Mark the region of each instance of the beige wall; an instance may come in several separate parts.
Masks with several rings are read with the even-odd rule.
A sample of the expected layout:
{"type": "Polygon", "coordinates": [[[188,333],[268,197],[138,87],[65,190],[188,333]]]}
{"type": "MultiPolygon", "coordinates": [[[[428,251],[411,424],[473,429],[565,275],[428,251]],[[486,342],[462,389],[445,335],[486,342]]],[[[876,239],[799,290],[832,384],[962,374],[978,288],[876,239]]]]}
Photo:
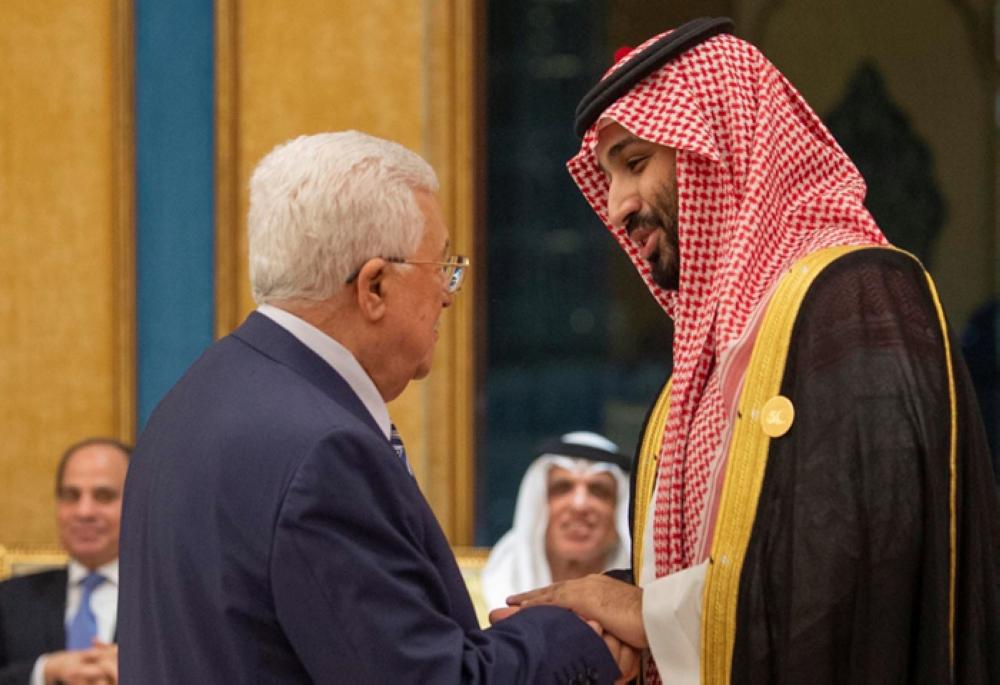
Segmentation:
{"type": "MultiPolygon", "coordinates": [[[[456,253],[471,254],[475,252],[475,143],[477,19],[470,2],[454,0],[369,0],[363,3],[302,0],[280,2],[222,1],[217,3],[218,170],[217,331],[220,335],[232,330],[253,307],[247,273],[244,217],[247,211],[246,186],[255,162],[275,145],[299,134],[353,128],[397,141],[423,154],[436,168],[442,181],[441,196],[456,253]]],[[[475,284],[467,284],[444,322],[431,378],[414,384],[389,408],[406,444],[417,478],[453,543],[472,543],[472,306],[475,284]]]]}
{"type": "Polygon", "coordinates": [[[0,453],[0,544],[54,542],[53,476],[55,464],[64,447],[82,437],[98,434],[133,439],[133,317],[131,125],[131,4],[122,0],[59,1],[7,0],[0,4],[0,273],[0,425],[5,443],[0,453]]]}

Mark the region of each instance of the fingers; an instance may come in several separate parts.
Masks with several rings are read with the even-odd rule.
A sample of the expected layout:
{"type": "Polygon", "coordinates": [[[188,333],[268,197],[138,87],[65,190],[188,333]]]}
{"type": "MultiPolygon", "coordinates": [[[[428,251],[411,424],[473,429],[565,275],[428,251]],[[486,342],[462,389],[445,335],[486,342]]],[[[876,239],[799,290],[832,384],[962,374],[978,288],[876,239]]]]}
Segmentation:
{"type": "Polygon", "coordinates": [[[641,664],[641,652],[627,644],[623,644],[622,649],[619,653],[619,657],[616,661],[623,676],[615,684],[626,683],[638,677],[641,664]]]}
{"type": "Polygon", "coordinates": [[[605,633],[602,637],[621,673],[621,677],[616,681],[616,685],[619,683],[627,683],[635,678],[638,674],[639,666],[641,659],[640,652],[610,633],[605,633]]]}
{"type": "Polygon", "coordinates": [[[495,609],[489,613],[489,619],[491,626],[502,620],[508,618],[519,611],[520,607],[512,606],[514,607],[506,607],[495,609]]]}
{"type": "Polygon", "coordinates": [[[565,583],[560,582],[541,588],[536,589],[510,596],[506,600],[509,605],[513,606],[547,604],[558,605],[559,592],[561,588],[565,583]]]}
{"type": "Polygon", "coordinates": [[[641,613],[642,601],[642,589],[597,573],[579,579],[558,583],[508,598],[508,602],[523,608],[545,604],[569,609],[586,619],[598,621],[603,628],[636,648],[645,648],[647,644],[641,613]]]}
{"type": "Polygon", "coordinates": [[[623,644],[620,640],[610,633],[604,633],[602,636],[610,652],[616,663],[619,663],[620,658],[620,654],[622,650],[623,644]]]}
{"type": "Polygon", "coordinates": [[[118,670],[117,645],[102,650],[100,658],[98,662],[103,678],[102,682],[106,682],[110,685],[115,685],[118,681],[118,670]]]}
{"type": "Polygon", "coordinates": [[[84,662],[80,661],[70,672],[63,676],[61,681],[69,685],[88,685],[92,683],[103,683],[107,681],[107,677],[100,665],[93,661],[84,662]]]}
{"type": "Polygon", "coordinates": [[[47,682],[61,682],[67,685],[114,685],[117,681],[117,645],[101,643],[89,649],[73,651],[65,651],[49,654],[46,659],[44,669],[44,676],[47,682]]]}
{"type": "Polygon", "coordinates": [[[551,605],[571,609],[602,638],[623,675],[618,682],[627,683],[638,675],[641,659],[640,649],[647,645],[641,613],[641,589],[625,583],[599,575],[592,575],[581,579],[563,582],[508,597],[507,601],[511,606],[505,609],[497,609],[490,613],[491,625],[519,610],[530,606],[551,605]]]}
{"type": "Polygon", "coordinates": [[[592,574],[582,578],[555,583],[549,586],[514,595],[507,599],[509,605],[532,606],[545,604],[569,608],[582,614],[587,614],[586,608],[595,597],[595,593],[599,594],[605,582],[624,584],[597,574],[592,574]]]}

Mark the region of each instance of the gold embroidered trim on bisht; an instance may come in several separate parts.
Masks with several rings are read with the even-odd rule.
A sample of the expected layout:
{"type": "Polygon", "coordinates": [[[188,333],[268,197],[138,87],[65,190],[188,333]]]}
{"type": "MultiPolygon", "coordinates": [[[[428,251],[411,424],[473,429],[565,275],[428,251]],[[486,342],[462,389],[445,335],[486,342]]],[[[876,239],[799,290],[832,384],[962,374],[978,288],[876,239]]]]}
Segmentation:
{"type": "Polygon", "coordinates": [[[701,626],[701,682],[721,685],[730,682],[735,637],[740,575],[754,520],[772,438],[763,431],[760,419],[764,404],[779,394],[783,377],[792,332],[802,300],[817,277],[832,262],[848,253],[862,248],[854,246],[838,246],[820,250],[796,262],[782,278],[767,308],[745,375],[732,435],[704,590],[701,626]]]}
{"type": "Polygon", "coordinates": [[[664,431],[669,410],[669,401],[672,382],[672,378],[666,384],[656,402],[644,430],[636,464],[636,478],[633,527],[632,532],[632,549],[633,581],[637,586],[642,571],[644,534],[650,505],[652,501],[664,431]]]}
{"type": "Polygon", "coordinates": [[[938,317],[942,335],[948,381],[950,416],[949,469],[949,626],[949,663],[954,669],[955,591],[957,564],[957,521],[956,508],[957,486],[957,402],[949,337],[945,315],[932,277],[925,270],[925,275],[938,317]]]}

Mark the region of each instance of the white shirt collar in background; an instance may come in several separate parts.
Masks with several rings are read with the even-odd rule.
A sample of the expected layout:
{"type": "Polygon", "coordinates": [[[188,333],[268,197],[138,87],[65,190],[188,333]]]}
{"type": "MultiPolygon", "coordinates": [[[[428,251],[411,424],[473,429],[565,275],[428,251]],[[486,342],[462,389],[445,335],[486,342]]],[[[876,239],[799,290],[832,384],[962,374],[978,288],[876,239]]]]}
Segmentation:
{"type": "MultiPolygon", "coordinates": [[[[96,571],[106,579],[92,591],[90,604],[97,621],[97,637],[104,642],[112,642],[115,630],[119,582],[119,563],[117,559],[96,569],[96,571]]],[[[71,558],[67,567],[67,597],[65,619],[67,624],[77,612],[82,597],[81,581],[91,572],[84,566],[71,558]]]]}

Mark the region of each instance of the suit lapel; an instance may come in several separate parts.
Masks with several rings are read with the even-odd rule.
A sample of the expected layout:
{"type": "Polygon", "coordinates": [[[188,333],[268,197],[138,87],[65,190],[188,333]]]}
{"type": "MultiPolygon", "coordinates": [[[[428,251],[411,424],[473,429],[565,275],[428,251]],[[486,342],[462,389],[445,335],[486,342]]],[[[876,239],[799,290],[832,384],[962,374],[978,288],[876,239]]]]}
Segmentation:
{"type": "Polygon", "coordinates": [[[290,368],[367,424],[380,435],[382,431],[370,413],[347,382],[329,364],[282,327],[264,315],[254,312],[231,334],[262,354],[290,368]]]}
{"type": "Polygon", "coordinates": [[[38,610],[44,629],[45,652],[64,650],[66,643],[65,620],[68,574],[64,568],[39,575],[38,579],[39,583],[38,590],[42,599],[38,604],[38,610]]]}

